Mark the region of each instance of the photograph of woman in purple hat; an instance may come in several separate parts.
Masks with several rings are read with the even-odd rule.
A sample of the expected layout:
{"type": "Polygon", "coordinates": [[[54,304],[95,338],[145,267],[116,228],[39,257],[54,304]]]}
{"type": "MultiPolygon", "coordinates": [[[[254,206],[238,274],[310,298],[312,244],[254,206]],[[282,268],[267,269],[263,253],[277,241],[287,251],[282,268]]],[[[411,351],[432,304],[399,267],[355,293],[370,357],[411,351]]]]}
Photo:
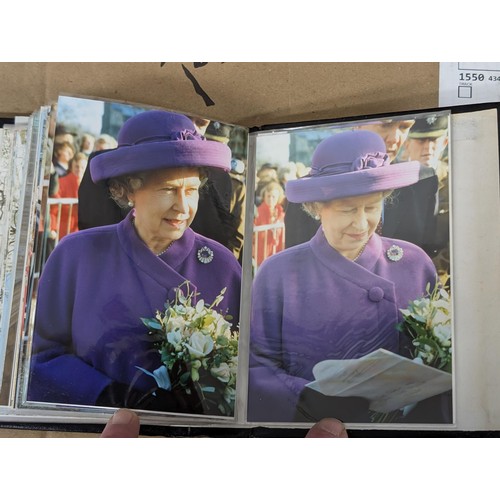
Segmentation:
{"type": "MultiPolygon", "coordinates": [[[[351,130],[336,133],[321,141],[313,153],[310,173],[304,177],[287,181],[285,198],[294,203],[302,203],[306,211],[322,224],[310,241],[287,249],[265,260],[255,276],[252,293],[248,417],[249,422],[269,422],[316,421],[324,417],[335,417],[347,422],[370,422],[369,400],[356,397],[328,397],[305,386],[314,379],[312,368],[324,359],[341,360],[359,358],[380,348],[406,356],[396,325],[402,320],[400,309],[408,307],[408,302],[425,296],[428,285],[432,289],[436,283],[436,270],[431,260],[421,248],[405,241],[381,237],[376,231],[382,215],[384,201],[394,189],[413,184],[419,180],[420,164],[415,161],[391,165],[384,142],[378,135],[369,131],[351,130]]],[[[452,417],[448,414],[441,416],[441,404],[439,400],[414,418],[420,422],[443,422],[452,417]]]]}
{"type": "Polygon", "coordinates": [[[196,130],[192,121],[182,114],[153,110],[139,113],[126,121],[118,135],[118,147],[94,156],[89,165],[94,183],[106,180],[112,197],[119,206],[131,209],[126,218],[117,224],[91,228],[67,236],[59,243],[47,262],[40,279],[32,348],[28,395],[29,401],[112,407],[130,407],[150,410],[195,413],[200,411],[195,400],[185,401],[166,390],[157,390],[155,379],[136,367],[152,372],[163,364],[158,350],[154,348],[141,318],[149,318],[175,297],[177,288],[187,281],[199,299],[211,304],[223,288],[227,289],[218,309],[231,315],[234,328],[238,328],[240,300],[241,267],[232,252],[219,243],[194,232],[190,227],[197,210],[200,191],[210,169],[230,171],[231,152],[228,146],[219,142],[206,140],[196,130]]]}

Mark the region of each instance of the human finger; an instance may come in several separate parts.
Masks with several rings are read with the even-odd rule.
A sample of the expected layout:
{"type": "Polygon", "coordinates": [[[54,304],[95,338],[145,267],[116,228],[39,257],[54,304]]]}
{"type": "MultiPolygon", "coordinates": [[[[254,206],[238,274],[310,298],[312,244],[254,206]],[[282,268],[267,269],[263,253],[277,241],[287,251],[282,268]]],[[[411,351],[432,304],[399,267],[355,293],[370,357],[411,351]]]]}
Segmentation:
{"type": "Polygon", "coordinates": [[[140,422],[138,415],[132,411],[127,409],[119,409],[111,418],[106,425],[101,435],[102,438],[136,438],[139,436],[140,422]]]}
{"type": "Polygon", "coordinates": [[[348,435],[343,423],[336,419],[330,418],[325,418],[316,423],[307,433],[305,437],[308,438],[348,438],[348,435]]]}

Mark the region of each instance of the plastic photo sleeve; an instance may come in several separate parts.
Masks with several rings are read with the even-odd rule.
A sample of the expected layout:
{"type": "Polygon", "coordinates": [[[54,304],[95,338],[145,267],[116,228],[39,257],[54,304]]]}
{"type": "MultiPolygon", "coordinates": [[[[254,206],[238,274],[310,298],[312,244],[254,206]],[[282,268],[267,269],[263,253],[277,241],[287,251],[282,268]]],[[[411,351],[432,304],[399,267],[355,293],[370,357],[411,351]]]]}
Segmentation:
{"type": "Polygon", "coordinates": [[[241,277],[241,252],[243,245],[247,133],[244,128],[174,112],[81,98],[61,97],[58,102],[51,141],[50,167],[44,183],[43,235],[36,243],[34,252],[38,267],[36,281],[32,291],[32,326],[24,344],[25,360],[18,403],[23,409],[43,408],[61,412],[104,411],[120,407],[133,408],[148,415],[168,413],[182,418],[234,420],[237,382],[241,277]]]}
{"type": "Polygon", "coordinates": [[[314,422],[329,415],[350,423],[453,424],[453,328],[449,217],[450,205],[449,112],[381,118],[374,120],[287,129],[278,134],[262,132],[256,136],[256,181],[252,263],[253,274],[248,409],[249,422],[314,422]]]}

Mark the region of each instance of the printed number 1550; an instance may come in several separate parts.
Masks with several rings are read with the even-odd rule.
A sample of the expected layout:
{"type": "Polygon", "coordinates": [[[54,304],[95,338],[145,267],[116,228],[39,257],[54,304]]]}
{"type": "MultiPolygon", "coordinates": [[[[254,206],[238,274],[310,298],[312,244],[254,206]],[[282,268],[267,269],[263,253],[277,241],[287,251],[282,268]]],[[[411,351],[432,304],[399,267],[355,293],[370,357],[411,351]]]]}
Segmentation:
{"type": "Polygon", "coordinates": [[[459,80],[462,81],[483,81],[484,79],[484,74],[480,73],[460,73],[459,76],[459,80]]]}

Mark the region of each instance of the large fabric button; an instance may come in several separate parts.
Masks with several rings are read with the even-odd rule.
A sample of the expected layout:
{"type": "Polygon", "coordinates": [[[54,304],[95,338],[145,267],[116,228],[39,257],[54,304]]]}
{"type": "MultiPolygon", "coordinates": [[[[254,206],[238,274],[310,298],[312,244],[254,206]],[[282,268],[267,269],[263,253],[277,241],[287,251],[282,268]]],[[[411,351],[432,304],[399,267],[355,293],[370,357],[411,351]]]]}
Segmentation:
{"type": "Polygon", "coordinates": [[[373,287],[369,290],[368,294],[369,298],[372,302],[380,302],[383,298],[384,296],[384,292],[382,288],[378,287],[373,287]]]}

